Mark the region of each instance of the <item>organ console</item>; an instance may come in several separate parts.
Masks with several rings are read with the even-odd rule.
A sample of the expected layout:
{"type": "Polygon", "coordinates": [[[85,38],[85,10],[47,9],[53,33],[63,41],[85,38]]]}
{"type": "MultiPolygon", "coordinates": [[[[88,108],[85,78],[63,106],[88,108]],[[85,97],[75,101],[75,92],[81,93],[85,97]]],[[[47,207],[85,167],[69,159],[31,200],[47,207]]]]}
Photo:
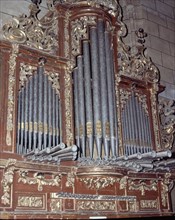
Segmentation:
{"type": "Polygon", "coordinates": [[[1,66],[0,79],[0,103],[1,107],[0,118],[0,153],[0,175],[1,183],[0,202],[1,218],[50,218],[85,219],[100,216],[108,218],[140,217],[149,216],[169,216],[173,215],[171,195],[175,173],[174,165],[173,144],[175,130],[174,109],[173,104],[162,104],[158,99],[158,95],[164,89],[159,83],[159,74],[158,70],[151,60],[144,54],[144,39],[146,35],[143,29],[139,29],[136,33],[138,37],[137,54],[132,54],[122,40],[124,33],[125,27],[121,19],[121,9],[118,1],[107,1],[99,0],[89,1],[57,0],[48,2],[48,12],[41,20],[37,17],[40,1],[32,2],[30,9],[30,15],[17,18],[12,22],[4,25],[3,29],[5,40],[0,41],[1,66]],[[28,33],[29,29],[36,33],[32,36],[28,33]]]}

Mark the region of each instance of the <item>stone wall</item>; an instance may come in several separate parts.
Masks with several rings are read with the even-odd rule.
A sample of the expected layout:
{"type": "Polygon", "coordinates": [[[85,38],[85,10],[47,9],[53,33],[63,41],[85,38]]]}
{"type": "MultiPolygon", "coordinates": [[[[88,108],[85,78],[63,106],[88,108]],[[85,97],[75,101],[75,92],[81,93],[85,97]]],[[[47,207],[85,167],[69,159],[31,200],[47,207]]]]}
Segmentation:
{"type": "Polygon", "coordinates": [[[161,84],[166,86],[166,90],[160,95],[170,99],[175,99],[175,1],[173,0],[119,0],[120,4],[123,10],[123,21],[127,26],[128,30],[128,34],[124,40],[124,42],[131,46],[131,47],[135,45],[136,41],[135,31],[139,28],[143,28],[148,35],[146,39],[147,54],[152,58],[152,60],[156,65],[160,71],[161,79],[161,84]]]}

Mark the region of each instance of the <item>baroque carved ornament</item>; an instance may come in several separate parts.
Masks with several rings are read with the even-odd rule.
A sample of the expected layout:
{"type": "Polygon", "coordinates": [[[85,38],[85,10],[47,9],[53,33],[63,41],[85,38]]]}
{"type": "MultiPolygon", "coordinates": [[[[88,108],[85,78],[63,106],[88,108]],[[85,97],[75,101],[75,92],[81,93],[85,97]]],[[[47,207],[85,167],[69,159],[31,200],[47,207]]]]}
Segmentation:
{"type": "Polygon", "coordinates": [[[31,47],[47,51],[53,51],[54,47],[58,47],[57,36],[58,31],[57,29],[58,25],[57,24],[57,13],[54,7],[53,2],[48,0],[47,3],[49,13],[40,19],[38,17],[39,11],[40,13],[39,5],[38,1],[31,1],[35,3],[30,4],[29,8],[30,12],[29,16],[22,14],[22,15],[18,17],[14,17],[12,21],[4,25],[3,28],[4,37],[9,41],[21,44],[25,44],[31,47]]]}
{"type": "Polygon", "coordinates": [[[21,182],[24,184],[30,184],[28,185],[38,184],[38,191],[42,191],[43,190],[43,186],[59,186],[61,181],[61,176],[60,174],[56,175],[54,175],[53,174],[52,179],[46,179],[43,173],[34,173],[33,177],[29,177],[28,174],[28,172],[24,170],[20,170],[22,171],[19,171],[19,176],[18,180],[19,184],[21,182]]]}

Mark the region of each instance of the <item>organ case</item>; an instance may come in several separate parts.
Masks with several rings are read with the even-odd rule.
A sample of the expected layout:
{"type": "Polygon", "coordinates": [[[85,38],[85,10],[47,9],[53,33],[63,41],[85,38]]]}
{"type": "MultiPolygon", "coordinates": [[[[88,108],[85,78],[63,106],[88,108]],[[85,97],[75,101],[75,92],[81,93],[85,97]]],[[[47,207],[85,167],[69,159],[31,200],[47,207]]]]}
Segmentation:
{"type": "MultiPolygon", "coordinates": [[[[40,20],[30,14],[24,21],[34,20],[33,27],[29,21],[30,29],[38,30],[37,25],[39,20],[42,35],[37,40],[28,34],[27,29],[20,20],[17,30],[25,36],[23,40],[16,38],[13,23],[4,26],[5,38],[13,42],[1,41],[1,80],[1,95],[0,102],[3,107],[1,114],[1,137],[0,142],[1,150],[0,169],[1,184],[1,216],[9,218],[42,218],[88,218],[94,216],[102,216],[113,218],[169,215],[173,214],[171,205],[170,194],[174,176],[173,159],[169,159],[172,155],[171,148],[173,143],[169,141],[168,147],[164,147],[161,137],[157,95],[163,89],[159,84],[159,74],[157,69],[154,65],[144,54],[144,40],[145,34],[142,28],[137,33],[139,41],[137,54],[133,56],[122,41],[124,26],[121,20],[121,9],[117,1],[67,1],[54,1],[48,4],[49,12],[46,16],[47,19],[40,20]],[[57,28],[57,39],[53,32],[57,28]],[[45,21],[49,21],[47,30],[45,21]]],[[[37,14],[39,9],[39,2],[32,3],[31,11],[37,14]]]]}

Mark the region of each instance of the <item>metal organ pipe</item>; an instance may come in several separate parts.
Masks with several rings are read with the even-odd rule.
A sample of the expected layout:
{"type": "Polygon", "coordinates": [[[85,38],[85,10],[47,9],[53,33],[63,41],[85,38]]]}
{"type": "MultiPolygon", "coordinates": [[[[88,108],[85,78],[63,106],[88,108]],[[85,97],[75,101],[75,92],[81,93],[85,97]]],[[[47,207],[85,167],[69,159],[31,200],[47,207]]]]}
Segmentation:
{"type": "Polygon", "coordinates": [[[109,126],[110,126],[109,122],[108,103],[107,81],[107,79],[106,62],[105,43],[105,29],[103,20],[99,20],[97,24],[98,38],[99,57],[99,64],[100,86],[101,104],[101,112],[102,128],[103,144],[106,158],[110,157],[109,156],[109,146],[110,134],[110,130],[109,126]]]}
{"type": "Polygon", "coordinates": [[[100,91],[100,84],[99,65],[99,61],[98,42],[97,28],[93,27],[91,28],[90,29],[90,39],[91,51],[91,55],[92,81],[93,99],[93,103],[94,121],[94,133],[96,144],[98,157],[101,158],[102,154],[102,134],[101,115],[101,101],[100,96],[101,98],[100,91]]]}
{"type": "MultiPolygon", "coordinates": [[[[85,100],[86,118],[86,125],[87,139],[87,143],[89,150],[89,154],[91,158],[93,158],[94,142],[93,122],[92,99],[91,80],[91,75],[90,60],[89,41],[84,41],[83,44],[83,55],[84,73],[84,77],[85,95],[85,100]]],[[[86,151],[88,151],[87,148],[86,151]]]]}
{"type": "Polygon", "coordinates": [[[56,94],[56,90],[52,87],[52,83],[49,79],[47,75],[44,74],[44,68],[41,64],[37,70],[35,74],[29,78],[19,92],[18,101],[18,120],[17,143],[17,151],[19,154],[34,155],[39,151],[41,155],[43,150],[48,149],[61,150],[60,146],[58,146],[62,140],[61,133],[61,108],[58,94],[56,94]]]}
{"type": "Polygon", "coordinates": [[[82,56],[78,56],[77,60],[78,72],[78,103],[80,116],[79,119],[79,127],[81,148],[80,149],[83,157],[84,156],[85,156],[86,145],[85,136],[85,111],[84,88],[84,81],[83,64],[83,60],[82,56]]]}
{"type": "Polygon", "coordinates": [[[75,123],[75,131],[78,126],[78,134],[76,131],[76,144],[77,140],[81,139],[81,133],[83,130],[83,135],[85,142],[85,148],[84,146],[84,142],[80,141],[80,146],[86,152],[81,155],[92,158],[103,158],[107,159],[111,156],[116,157],[118,153],[117,147],[116,132],[116,112],[115,105],[114,72],[111,66],[111,57],[112,59],[110,44],[110,38],[109,33],[105,31],[105,25],[102,20],[98,20],[97,27],[90,27],[89,32],[90,40],[83,40],[82,47],[83,55],[77,57],[77,67],[73,70],[74,90],[75,123]],[[83,68],[80,63],[83,56],[83,68]],[[81,125],[83,120],[83,127],[81,125]],[[76,77],[77,73],[79,75],[76,77]]]}

